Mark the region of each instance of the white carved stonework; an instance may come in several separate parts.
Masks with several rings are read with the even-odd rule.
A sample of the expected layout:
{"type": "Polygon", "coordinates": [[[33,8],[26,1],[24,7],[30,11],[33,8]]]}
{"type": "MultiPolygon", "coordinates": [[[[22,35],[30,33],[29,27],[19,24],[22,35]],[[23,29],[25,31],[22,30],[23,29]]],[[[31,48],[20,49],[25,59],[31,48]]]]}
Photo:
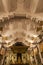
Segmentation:
{"type": "Polygon", "coordinates": [[[34,1],[30,0],[0,0],[0,27],[1,29],[2,26],[3,30],[0,29],[1,30],[0,36],[1,36],[0,40],[1,44],[3,41],[5,43],[6,41],[6,45],[4,46],[8,47],[12,45],[16,42],[19,41],[17,42],[21,41],[19,42],[24,42],[24,45],[25,43],[28,47],[29,43],[33,43],[36,42],[38,36],[43,33],[43,6],[42,8],[43,4],[42,2],[43,2],[42,0],[41,1],[37,0],[32,0],[34,1]],[[38,12],[39,10],[40,13],[34,13],[37,11],[38,12]]]}
{"type": "MultiPolygon", "coordinates": [[[[1,65],[10,65],[12,63],[14,64],[17,63],[15,64],[19,63],[17,64],[21,63],[22,64],[23,63],[26,64],[24,63],[29,63],[29,65],[43,65],[43,59],[43,57],[42,59],[43,55],[40,53],[43,53],[43,0],[0,0],[0,55],[3,55],[3,58],[1,62],[0,60],[1,64],[0,62],[1,65]],[[27,52],[25,54],[25,52],[22,53],[20,48],[20,52],[19,53],[17,48],[17,52],[15,53],[16,50],[14,50],[15,46],[14,49],[13,46],[17,45],[16,44],[16,42],[18,46],[19,44],[18,43],[23,43],[24,47],[25,45],[26,47],[27,52]],[[20,56],[22,56],[22,62],[21,61],[19,56],[17,61],[17,54],[20,53],[20,56]],[[40,59],[38,62],[38,59],[36,57],[38,53],[40,57],[40,59]],[[39,63],[42,63],[42,64],[38,64],[38,63],[41,59],[41,62],[39,63]],[[27,51],[27,46],[28,46],[28,50],[27,51]],[[35,61],[35,64],[34,63],[33,61],[35,61]],[[12,47],[13,49],[12,51],[12,47]],[[3,63],[4,61],[4,64],[3,63]]],[[[23,50],[24,51],[24,48],[22,48],[23,50]]]]}
{"type": "Polygon", "coordinates": [[[3,28],[3,34],[2,32],[3,37],[3,41],[9,41],[7,43],[12,41],[10,40],[16,40],[14,39],[18,38],[19,41],[23,42],[23,40],[27,41],[27,43],[28,41],[27,46],[30,41],[32,43],[35,42],[35,40],[38,34],[37,35],[37,31],[35,31],[35,27],[34,26],[38,27],[35,25],[37,23],[30,21],[32,20],[27,19],[29,20],[25,19],[21,19],[17,18],[19,19],[14,19],[10,20],[11,22],[5,24],[3,28]],[[7,38],[9,39],[5,40],[7,36],[7,38]],[[22,38],[22,40],[19,40],[20,39],[22,38]],[[11,39],[10,37],[11,35],[11,39]]]}

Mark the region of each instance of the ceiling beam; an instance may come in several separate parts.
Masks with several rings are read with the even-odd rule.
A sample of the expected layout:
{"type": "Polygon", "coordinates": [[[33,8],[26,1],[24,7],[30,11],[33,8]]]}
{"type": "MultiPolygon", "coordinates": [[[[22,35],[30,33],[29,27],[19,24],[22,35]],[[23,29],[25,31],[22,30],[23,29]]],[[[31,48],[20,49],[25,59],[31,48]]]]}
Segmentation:
{"type": "Polygon", "coordinates": [[[2,0],[2,2],[6,13],[7,12],[8,14],[8,9],[7,4],[8,4],[7,0],[2,0]]]}
{"type": "Polygon", "coordinates": [[[39,0],[32,0],[31,3],[30,9],[31,13],[35,13],[35,11],[36,11],[39,0]]]}
{"type": "Polygon", "coordinates": [[[24,3],[24,0],[17,0],[17,12],[19,12],[19,13],[24,11],[23,5],[24,5],[23,1],[24,3]]]}

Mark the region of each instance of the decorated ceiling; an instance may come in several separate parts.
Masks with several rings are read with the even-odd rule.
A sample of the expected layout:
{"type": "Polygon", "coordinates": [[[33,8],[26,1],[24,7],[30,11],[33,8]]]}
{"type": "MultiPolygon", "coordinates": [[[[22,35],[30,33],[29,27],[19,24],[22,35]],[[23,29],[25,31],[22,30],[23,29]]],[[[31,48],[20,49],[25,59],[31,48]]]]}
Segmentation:
{"type": "Polygon", "coordinates": [[[36,46],[34,44],[36,43],[39,43],[43,41],[43,6],[42,8],[43,4],[43,2],[42,4],[43,0],[0,0],[0,44],[1,46],[1,42],[2,44],[3,42],[5,47],[9,47],[17,42],[23,42],[24,44],[25,45],[34,47],[36,46]],[[32,43],[33,43],[34,43],[33,45],[32,43]]]}

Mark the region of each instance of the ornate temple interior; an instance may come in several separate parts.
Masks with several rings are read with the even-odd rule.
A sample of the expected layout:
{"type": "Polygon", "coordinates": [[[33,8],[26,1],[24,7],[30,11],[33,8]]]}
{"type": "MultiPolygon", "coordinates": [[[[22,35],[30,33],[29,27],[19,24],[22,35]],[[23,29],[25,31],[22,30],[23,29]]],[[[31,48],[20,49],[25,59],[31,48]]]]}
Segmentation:
{"type": "Polygon", "coordinates": [[[0,0],[0,65],[43,65],[43,0],[0,0]]]}

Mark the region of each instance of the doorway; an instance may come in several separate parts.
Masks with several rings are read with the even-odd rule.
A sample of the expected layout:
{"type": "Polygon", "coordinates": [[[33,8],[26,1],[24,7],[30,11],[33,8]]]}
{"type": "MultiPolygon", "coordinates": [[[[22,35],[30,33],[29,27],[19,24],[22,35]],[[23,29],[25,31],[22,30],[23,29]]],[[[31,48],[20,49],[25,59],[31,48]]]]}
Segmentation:
{"type": "Polygon", "coordinates": [[[18,63],[22,62],[22,54],[21,53],[17,53],[17,62],[20,62],[18,63]]]}

